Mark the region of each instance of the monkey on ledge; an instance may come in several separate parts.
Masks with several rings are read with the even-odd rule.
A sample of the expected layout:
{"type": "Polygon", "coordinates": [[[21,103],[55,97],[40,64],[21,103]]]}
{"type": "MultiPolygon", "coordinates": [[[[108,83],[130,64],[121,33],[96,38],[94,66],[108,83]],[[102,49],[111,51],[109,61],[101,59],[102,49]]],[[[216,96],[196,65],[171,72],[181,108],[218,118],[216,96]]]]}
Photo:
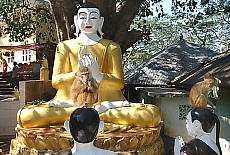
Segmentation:
{"type": "Polygon", "coordinates": [[[200,82],[198,82],[191,88],[190,93],[190,101],[194,109],[195,108],[207,108],[207,106],[211,106],[211,109],[214,110],[216,109],[216,105],[212,102],[210,98],[209,93],[212,88],[215,89],[216,94],[214,94],[213,98],[216,98],[217,96],[218,86],[220,82],[220,80],[216,78],[215,79],[208,73],[207,72],[204,76],[204,80],[200,82]],[[213,88],[214,87],[216,88],[213,88]]]}

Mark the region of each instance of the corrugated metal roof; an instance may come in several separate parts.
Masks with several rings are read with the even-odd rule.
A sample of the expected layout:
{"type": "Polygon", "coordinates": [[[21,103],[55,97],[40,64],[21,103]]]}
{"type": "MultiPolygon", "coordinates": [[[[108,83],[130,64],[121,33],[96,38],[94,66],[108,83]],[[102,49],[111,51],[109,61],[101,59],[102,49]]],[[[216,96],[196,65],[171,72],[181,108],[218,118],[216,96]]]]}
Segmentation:
{"type": "Polygon", "coordinates": [[[153,55],[148,59],[136,66],[131,69],[126,71],[124,76],[125,84],[133,84],[142,85],[155,86],[166,85],[170,84],[172,80],[186,72],[188,72],[200,65],[203,64],[209,60],[214,56],[218,54],[213,51],[207,49],[198,45],[188,42],[182,39],[177,42],[173,44],[165,49],[153,55]]]}
{"type": "Polygon", "coordinates": [[[176,78],[174,79],[176,80],[172,81],[174,84],[181,85],[193,85],[197,82],[202,81],[205,73],[210,73],[214,78],[218,78],[222,81],[221,82],[220,86],[225,87],[230,87],[230,51],[227,51],[215,57],[206,63],[198,67],[191,71],[176,78]]]}

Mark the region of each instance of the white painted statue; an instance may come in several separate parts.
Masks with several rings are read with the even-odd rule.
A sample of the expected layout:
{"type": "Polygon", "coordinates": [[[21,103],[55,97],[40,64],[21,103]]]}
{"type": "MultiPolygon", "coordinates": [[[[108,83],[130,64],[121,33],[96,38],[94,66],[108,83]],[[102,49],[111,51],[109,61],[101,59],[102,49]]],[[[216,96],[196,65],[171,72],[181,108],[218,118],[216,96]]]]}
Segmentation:
{"type": "Polygon", "coordinates": [[[219,142],[219,135],[220,125],[218,117],[211,111],[207,109],[203,108],[196,108],[194,109],[188,113],[186,121],[186,127],[189,135],[195,138],[193,139],[188,142],[187,143],[183,141],[182,137],[178,137],[175,139],[174,148],[174,154],[177,155],[222,155],[222,153],[219,142]]]}
{"type": "Polygon", "coordinates": [[[91,108],[77,108],[71,115],[69,121],[65,121],[64,126],[67,131],[71,134],[74,140],[74,145],[72,149],[64,150],[59,152],[58,155],[116,155],[117,153],[107,150],[105,150],[97,148],[93,145],[95,137],[96,137],[98,132],[101,132],[104,126],[104,122],[100,120],[98,112],[95,109],[91,108]]]}

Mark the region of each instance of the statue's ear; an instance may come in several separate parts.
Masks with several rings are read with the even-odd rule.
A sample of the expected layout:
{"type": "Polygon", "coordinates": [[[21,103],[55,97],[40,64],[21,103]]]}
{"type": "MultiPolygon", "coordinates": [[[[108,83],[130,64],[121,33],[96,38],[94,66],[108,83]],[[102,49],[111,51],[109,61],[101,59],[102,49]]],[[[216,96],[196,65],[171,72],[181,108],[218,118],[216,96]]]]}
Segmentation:
{"type": "Polygon", "coordinates": [[[103,34],[102,29],[104,22],[104,17],[100,17],[100,21],[98,29],[98,31],[101,36],[102,39],[102,36],[104,33],[103,34]]]}
{"type": "Polygon", "coordinates": [[[98,131],[99,134],[103,129],[104,127],[104,121],[100,121],[98,131]]]}
{"type": "Polygon", "coordinates": [[[78,37],[80,29],[79,28],[78,23],[77,25],[77,20],[78,16],[76,14],[74,17],[74,23],[76,30],[75,34],[73,34],[77,37],[78,37]]]}
{"type": "Polygon", "coordinates": [[[203,132],[202,125],[200,121],[196,120],[193,121],[193,126],[194,130],[198,132],[199,133],[203,132]]]}
{"type": "Polygon", "coordinates": [[[64,127],[66,131],[70,134],[71,134],[69,126],[69,121],[65,121],[64,123],[64,127]]]}

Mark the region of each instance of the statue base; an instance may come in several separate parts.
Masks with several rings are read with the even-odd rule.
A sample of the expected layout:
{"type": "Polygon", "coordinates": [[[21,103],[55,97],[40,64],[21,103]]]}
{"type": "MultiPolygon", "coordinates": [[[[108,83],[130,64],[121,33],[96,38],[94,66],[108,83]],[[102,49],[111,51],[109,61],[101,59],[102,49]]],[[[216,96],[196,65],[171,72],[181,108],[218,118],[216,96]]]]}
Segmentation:
{"type": "MultiPolygon", "coordinates": [[[[105,123],[103,131],[99,133],[95,139],[94,144],[95,147],[116,152],[127,152],[131,153],[133,152],[141,154],[144,152],[153,152],[155,150],[157,155],[159,154],[157,152],[162,152],[164,149],[164,145],[159,145],[163,143],[160,137],[161,124],[156,127],[135,127],[127,125],[123,125],[110,123],[105,123]]],[[[16,138],[12,140],[10,150],[11,155],[22,154],[40,154],[44,153],[48,154],[52,154],[59,151],[69,149],[73,147],[73,139],[71,135],[65,130],[63,126],[51,126],[44,128],[23,128],[18,125],[16,129],[16,138]]],[[[143,153],[146,155],[150,153],[143,153]]]]}
{"type": "MultiPolygon", "coordinates": [[[[138,147],[137,149],[130,151],[114,151],[120,155],[164,155],[165,153],[164,149],[164,145],[163,141],[161,137],[158,137],[151,145],[142,147],[138,147]]],[[[22,144],[21,144],[16,138],[11,140],[10,150],[10,154],[13,155],[54,155],[58,154],[58,152],[53,150],[41,151],[36,149],[30,148],[29,147],[22,144]]]]}

